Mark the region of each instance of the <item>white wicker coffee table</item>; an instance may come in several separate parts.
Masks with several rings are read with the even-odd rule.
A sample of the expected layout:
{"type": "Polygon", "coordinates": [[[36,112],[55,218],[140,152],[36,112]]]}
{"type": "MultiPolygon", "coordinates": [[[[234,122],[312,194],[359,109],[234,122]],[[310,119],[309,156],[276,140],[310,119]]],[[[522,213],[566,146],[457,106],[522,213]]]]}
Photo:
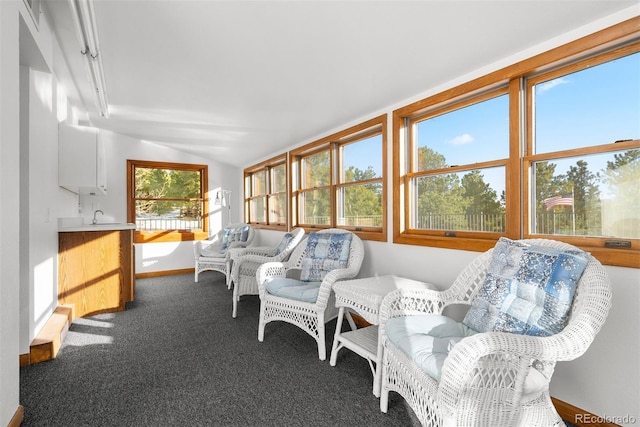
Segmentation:
{"type": "Polygon", "coordinates": [[[331,367],[336,365],[338,351],[344,347],[353,351],[368,361],[373,375],[373,394],[379,398],[380,392],[380,367],[382,349],[378,345],[379,309],[383,299],[388,293],[396,289],[409,288],[436,289],[432,284],[390,275],[350,280],[339,281],[334,284],[333,289],[336,299],[336,306],[339,310],[330,360],[331,367]],[[350,313],[351,309],[372,325],[358,329],[353,321],[350,313]],[[341,332],[342,323],[345,316],[351,327],[351,331],[341,332]]]}

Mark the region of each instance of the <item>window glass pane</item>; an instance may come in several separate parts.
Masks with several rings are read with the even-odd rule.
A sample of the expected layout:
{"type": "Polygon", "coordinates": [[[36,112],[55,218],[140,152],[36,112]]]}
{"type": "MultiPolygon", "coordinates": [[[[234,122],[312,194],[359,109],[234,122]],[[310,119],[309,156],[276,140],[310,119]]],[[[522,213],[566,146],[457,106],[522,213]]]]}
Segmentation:
{"type": "Polygon", "coordinates": [[[202,207],[203,205],[201,201],[169,201],[147,200],[137,200],[135,204],[136,210],[136,225],[138,230],[166,230],[179,229],[181,230],[202,229],[202,207]]]}
{"type": "Polygon", "coordinates": [[[200,171],[193,171],[149,168],[135,168],[135,198],[199,198],[201,189],[200,171]]]}
{"type": "Polygon", "coordinates": [[[640,52],[534,85],[534,93],[535,153],[542,153],[611,143],[618,140],[633,139],[640,139],[640,52]]]}
{"type": "Polygon", "coordinates": [[[287,216],[286,209],[286,193],[281,193],[269,197],[269,222],[273,224],[273,223],[277,223],[281,224],[286,223],[287,216]]]}
{"type": "Polygon", "coordinates": [[[504,167],[495,167],[464,172],[433,175],[412,179],[412,188],[415,199],[412,223],[413,228],[421,229],[505,232],[505,210],[504,205],[505,171],[504,167]]]}
{"type": "Polygon", "coordinates": [[[244,186],[243,184],[244,190],[244,194],[245,198],[251,196],[251,190],[252,174],[248,174],[250,175],[246,175],[244,179],[244,186]]]}
{"type": "Polygon", "coordinates": [[[339,204],[338,225],[347,226],[382,227],[382,183],[372,183],[364,185],[353,185],[341,188],[338,196],[339,204]]]}
{"type": "Polygon", "coordinates": [[[330,194],[328,189],[323,189],[317,190],[306,191],[300,194],[300,221],[305,224],[314,224],[329,225],[331,220],[330,215],[330,194]]]}
{"type": "Polygon", "coordinates": [[[281,230],[288,224],[287,193],[287,171],[286,154],[270,160],[268,164],[263,163],[244,170],[245,178],[245,187],[244,200],[246,208],[245,218],[247,222],[260,224],[268,227],[272,225],[281,230]]]}
{"type": "Polygon", "coordinates": [[[507,94],[417,122],[414,130],[417,152],[416,165],[417,171],[424,171],[447,167],[454,165],[464,165],[509,157],[509,107],[507,94]]]}
{"type": "Polygon", "coordinates": [[[537,234],[574,235],[599,237],[640,238],[640,150],[636,149],[615,153],[606,153],[534,163],[531,170],[535,177],[535,186],[532,205],[535,210],[532,232],[537,234]]]}
{"type": "Polygon", "coordinates": [[[200,171],[171,170],[173,171],[169,171],[170,182],[167,194],[169,198],[201,198],[201,184],[200,171]]]}
{"type": "Polygon", "coordinates": [[[272,186],[270,193],[286,192],[286,169],[284,164],[277,166],[270,169],[272,178],[272,182],[271,186],[272,186]]]}
{"type": "Polygon", "coordinates": [[[203,202],[201,198],[201,179],[200,171],[156,168],[135,167],[134,197],[135,207],[135,220],[137,230],[149,231],[158,230],[190,230],[203,228],[203,202]]]}
{"type": "Polygon", "coordinates": [[[340,145],[342,166],[341,175],[341,182],[351,182],[382,177],[382,135],[375,135],[368,138],[352,143],[340,145]]]}
{"type": "Polygon", "coordinates": [[[261,170],[263,171],[256,172],[252,175],[253,187],[253,196],[257,196],[266,194],[267,190],[266,185],[267,181],[266,180],[266,170],[261,170]]]}
{"type": "Polygon", "coordinates": [[[302,168],[302,189],[330,185],[330,158],[328,150],[303,158],[301,162],[302,168]]]}
{"type": "Polygon", "coordinates": [[[259,197],[251,199],[250,204],[250,217],[252,222],[266,222],[265,205],[265,197],[259,197]]]}

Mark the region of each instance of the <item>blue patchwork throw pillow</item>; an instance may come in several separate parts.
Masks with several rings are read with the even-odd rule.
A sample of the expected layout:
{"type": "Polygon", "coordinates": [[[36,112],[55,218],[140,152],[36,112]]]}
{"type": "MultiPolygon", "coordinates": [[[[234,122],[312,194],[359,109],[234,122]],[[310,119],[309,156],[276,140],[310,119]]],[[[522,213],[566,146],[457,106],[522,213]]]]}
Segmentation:
{"type": "Polygon", "coordinates": [[[302,268],[300,280],[305,281],[322,281],[328,272],[340,268],[346,268],[348,265],[352,234],[348,232],[342,233],[319,233],[315,232],[310,234],[307,240],[306,254],[302,261],[302,268]]]}
{"type": "Polygon", "coordinates": [[[220,251],[221,253],[225,253],[233,239],[233,230],[231,229],[225,228],[223,231],[222,242],[220,247],[220,251]]]}
{"type": "Polygon", "coordinates": [[[577,284],[588,262],[589,254],[579,250],[564,251],[541,246],[534,246],[502,237],[495,246],[484,283],[462,322],[470,328],[479,332],[499,331],[536,336],[550,336],[563,330],[567,322],[577,284]]]}
{"type": "Polygon", "coordinates": [[[236,229],[236,237],[237,235],[236,241],[245,242],[247,241],[249,234],[249,227],[247,224],[236,229]]]}
{"type": "Polygon", "coordinates": [[[248,238],[249,234],[249,226],[247,225],[229,229],[225,228],[223,232],[222,244],[220,248],[220,253],[225,253],[232,243],[237,242],[246,242],[248,238]]]}
{"type": "Polygon", "coordinates": [[[281,241],[278,245],[275,250],[276,255],[282,253],[289,244],[293,238],[293,237],[292,233],[285,233],[281,241]]]}

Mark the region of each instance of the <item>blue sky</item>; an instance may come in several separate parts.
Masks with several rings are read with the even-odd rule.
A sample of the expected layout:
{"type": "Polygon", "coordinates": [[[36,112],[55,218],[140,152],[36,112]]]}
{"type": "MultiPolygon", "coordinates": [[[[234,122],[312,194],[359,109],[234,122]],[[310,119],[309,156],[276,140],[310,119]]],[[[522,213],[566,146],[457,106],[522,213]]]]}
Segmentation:
{"type": "Polygon", "coordinates": [[[344,153],[346,168],[350,166],[354,166],[361,170],[366,170],[370,165],[375,170],[378,176],[382,176],[382,159],[380,155],[382,151],[382,137],[378,135],[358,142],[346,145],[344,149],[344,153]]]}
{"type": "Polygon", "coordinates": [[[640,139],[640,52],[632,55],[553,80],[544,84],[538,85],[536,100],[536,127],[538,152],[556,151],[557,149],[606,144],[622,139],[640,139]]]}

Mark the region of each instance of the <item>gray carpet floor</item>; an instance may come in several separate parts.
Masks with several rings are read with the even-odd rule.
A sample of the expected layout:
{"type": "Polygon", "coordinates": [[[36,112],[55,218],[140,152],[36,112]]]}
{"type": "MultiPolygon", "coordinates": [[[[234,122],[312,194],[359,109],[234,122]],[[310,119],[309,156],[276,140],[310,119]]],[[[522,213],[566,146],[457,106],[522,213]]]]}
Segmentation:
{"type": "MultiPolygon", "coordinates": [[[[25,409],[24,426],[394,426],[419,426],[418,420],[398,394],[391,393],[389,413],[384,414],[379,411],[379,401],[371,392],[372,376],[367,362],[349,350],[341,350],[336,367],[318,359],[316,343],[310,336],[294,326],[283,322],[267,324],[264,343],[257,340],[259,300],[255,295],[241,298],[236,319],[231,318],[232,298],[220,273],[206,272],[196,284],[191,274],[136,280],[136,301],[129,303],[125,312],[105,314],[78,319],[72,324],[56,359],[20,369],[20,400],[25,409]]],[[[335,320],[327,324],[327,348],[329,353],[335,327],[335,320]]]]}

